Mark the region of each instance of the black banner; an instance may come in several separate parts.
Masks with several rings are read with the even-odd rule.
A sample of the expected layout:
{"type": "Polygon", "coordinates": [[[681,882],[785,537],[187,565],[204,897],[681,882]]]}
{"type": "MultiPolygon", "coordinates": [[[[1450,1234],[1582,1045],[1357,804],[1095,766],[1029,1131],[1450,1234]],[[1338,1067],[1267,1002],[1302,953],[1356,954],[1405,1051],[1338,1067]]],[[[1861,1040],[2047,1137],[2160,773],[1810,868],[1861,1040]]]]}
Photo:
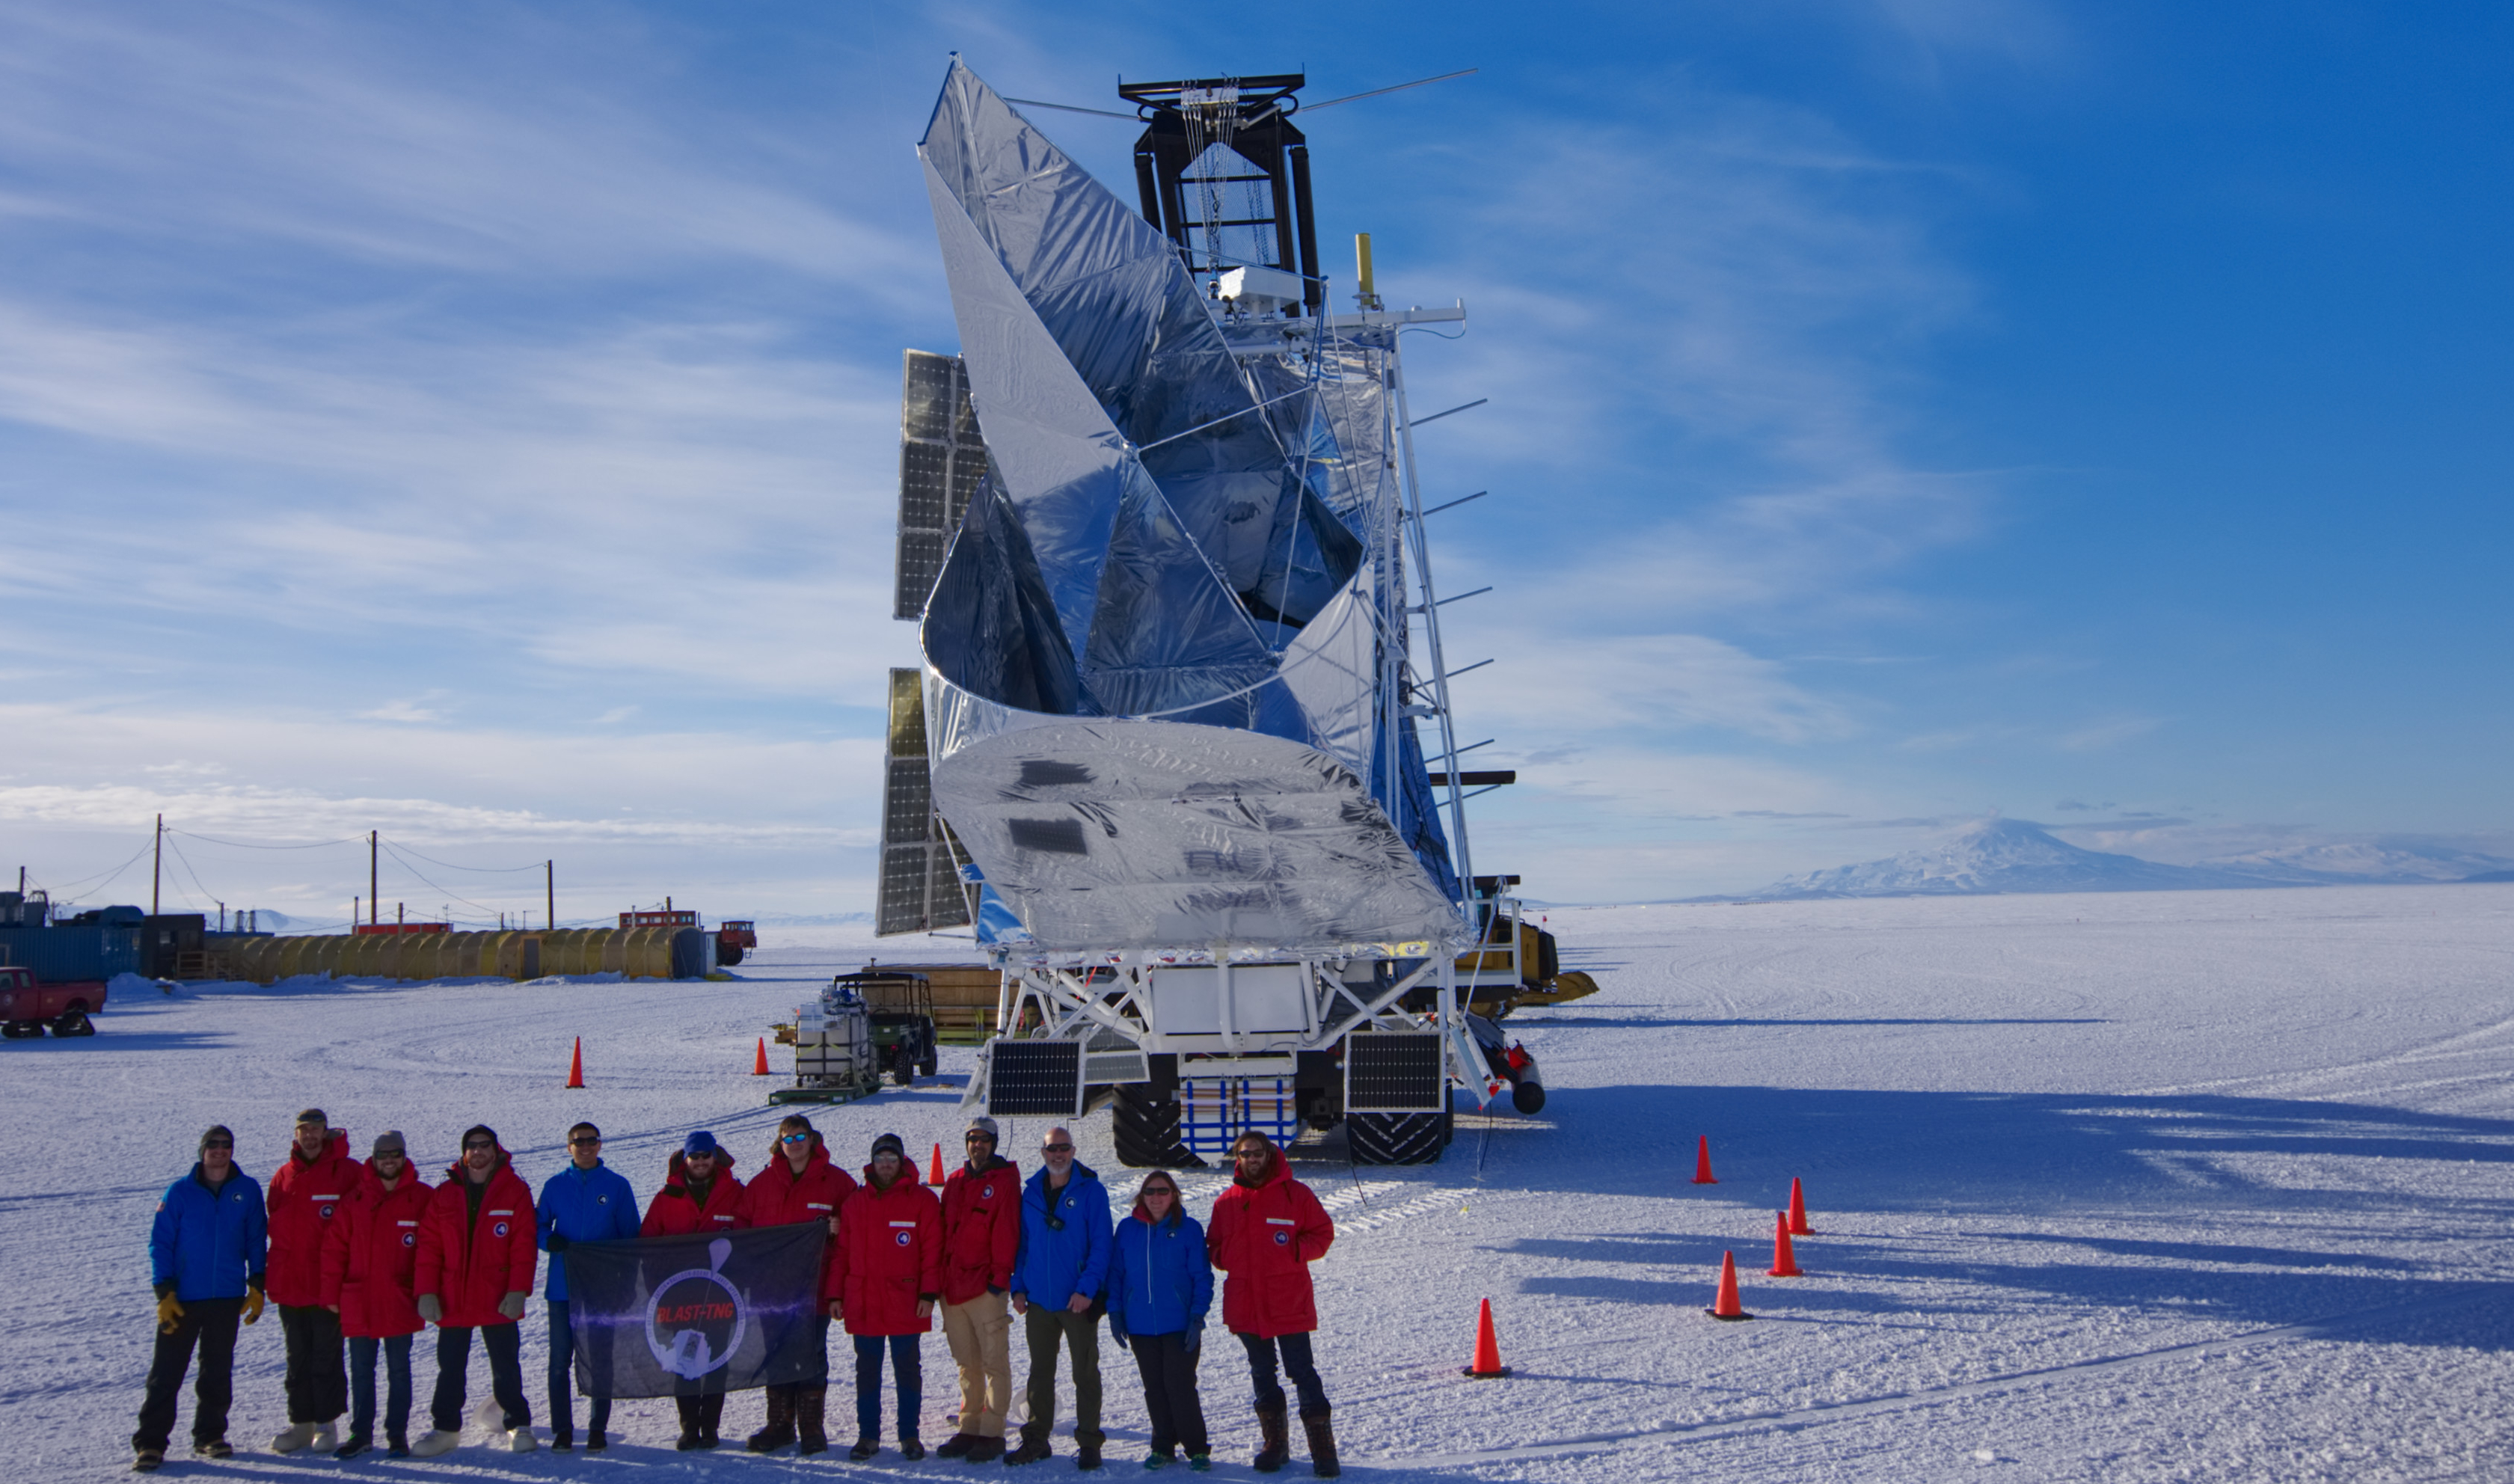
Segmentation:
{"type": "Polygon", "coordinates": [[[578,1391],[621,1398],[717,1393],[814,1379],[823,1372],[825,1331],[817,1321],[827,1308],[818,1292],[827,1229],[821,1221],[749,1230],[573,1244],[564,1252],[578,1391]]]}

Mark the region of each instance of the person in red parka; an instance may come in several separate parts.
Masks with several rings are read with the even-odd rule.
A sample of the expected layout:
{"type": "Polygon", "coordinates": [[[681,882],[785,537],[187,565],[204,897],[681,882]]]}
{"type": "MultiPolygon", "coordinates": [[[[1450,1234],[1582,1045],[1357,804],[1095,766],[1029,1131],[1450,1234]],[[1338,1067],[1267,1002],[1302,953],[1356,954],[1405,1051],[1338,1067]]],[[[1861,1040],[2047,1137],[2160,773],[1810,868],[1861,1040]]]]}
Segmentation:
{"type": "Polygon", "coordinates": [[[267,1298],[278,1307],[286,1348],[285,1386],[290,1425],[271,1440],[274,1453],[286,1454],[312,1447],[328,1451],[335,1447],[334,1424],[347,1406],[342,1332],[338,1317],[323,1305],[322,1267],[325,1231],[363,1171],[349,1151],[348,1131],[332,1129],[322,1108],[308,1108],[298,1115],[291,1154],[265,1187],[268,1238],[267,1298]]]}
{"type": "Polygon", "coordinates": [[[1211,1264],[1227,1274],[1223,1303],[1225,1325],[1240,1339],[1248,1357],[1263,1440],[1253,1465],[1262,1473],[1279,1469],[1289,1457],[1285,1395],[1277,1374],[1277,1358],[1296,1386],[1316,1475],[1331,1478],[1339,1472],[1328,1402],[1313,1357],[1312,1333],[1318,1325],[1309,1264],[1324,1255],[1334,1239],[1333,1222],[1309,1187],[1291,1177],[1285,1159],[1266,1136],[1250,1130],[1235,1141],[1236,1177],[1215,1203],[1207,1233],[1211,1264]]]}
{"type": "MultiPolygon", "coordinates": [[[[749,1223],[744,1183],[732,1175],[733,1157],[717,1143],[710,1131],[693,1131],[669,1162],[667,1183],[650,1202],[641,1226],[642,1238],[743,1230],[749,1223]]],[[[673,1397],[682,1429],[675,1448],[684,1451],[714,1448],[718,1443],[726,1373],[719,1368],[700,1383],[719,1389],[673,1397]]]]}
{"type": "MultiPolygon", "coordinates": [[[[760,1227],[819,1222],[829,1230],[819,1285],[826,1291],[836,1249],[837,1218],[846,1198],[859,1187],[855,1179],[832,1162],[809,1118],[796,1112],[782,1119],[770,1160],[746,1187],[746,1224],[760,1227]]],[[[750,1451],[768,1452],[799,1438],[799,1456],[826,1451],[827,1335],[830,1319],[824,1312],[817,1317],[814,1348],[818,1362],[809,1378],[791,1384],[766,1386],[766,1424],[747,1440],[750,1451]]]]}
{"type": "Polygon", "coordinates": [[[948,1177],[942,1197],[943,1241],[942,1312],[947,1343],[957,1365],[961,1395],[959,1431],[936,1450],[937,1455],[986,1463],[1003,1455],[1006,1413],[1010,1398],[1008,1293],[1021,1240],[1022,1182],[1017,1165],[996,1155],[998,1131],[993,1118],[974,1117],[964,1136],[966,1163],[948,1177]]]}
{"type": "Polygon", "coordinates": [[[407,1423],[412,1393],[410,1355],[413,1336],[424,1328],[414,1293],[418,1233],[432,1190],[408,1163],[404,1136],[392,1130],[376,1138],[365,1170],[329,1224],[322,1256],[322,1298],[347,1339],[350,1366],[351,1431],[334,1455],[346,1460],[372,1447],[376,1418],[375,1372],[380,1348],[385,1360],[387,1390],[385,1424],[389,1457],[408,1456],[407,1423]]]}
{"type": "Polygon", "coordinates": [[[925,1455],[920,1439],[921,1361],[919,1346],[941,1296],[943,1251],[940,1201],[921,1181],[898,1135],[885,1133],[874,1141],[864,1185],[848,1198],[840,1217],[838,1248],[827,1291],[831,1317],[843,1321],[855,1344],[858,1436],[849,1456],[860,1463],[879,1453],[881,1366],[885,1346],[890,1352],[898,1396],[898,1440],[902,1457],[914,1462],[925,1455]]]}
{"type": "Polygon", "coordinates": [[[477,1328],[490,1363],[493,1395],[503,1410],[506,1445],[519,1454],[537,1447],[521,1378],[519,1320],[527,1305],[538,1267],[538,1223],[529,1186],[514,1173],[494,1130],[480,1124],[464,1133],[462,1156],[431,1194],[420,1228],[414,1278],[415,1304],[423,1318],[438,1325],[437,1373],[431,1407],[433,1429],[412,1445],[415,1457],[434,1457],[459,1445],[472,1333],[477,1328]]]}

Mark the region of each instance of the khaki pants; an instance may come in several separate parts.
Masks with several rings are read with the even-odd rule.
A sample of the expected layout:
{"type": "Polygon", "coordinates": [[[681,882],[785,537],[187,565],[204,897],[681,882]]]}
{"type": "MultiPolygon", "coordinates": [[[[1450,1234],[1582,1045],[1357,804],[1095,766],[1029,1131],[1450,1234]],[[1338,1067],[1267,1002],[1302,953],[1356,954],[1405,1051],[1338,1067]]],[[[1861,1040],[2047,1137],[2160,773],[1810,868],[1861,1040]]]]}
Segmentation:
{"type": "Polygon", "coordinates": [[[1008,1300],[1003,1294],[985,1292],[964,1304],[943,1305],[944,1328],[949,1348],[957,1365],[960,1387],[959,1433],[986,1438],[1003,1438],[1010,1394],[1008,1300]]]}

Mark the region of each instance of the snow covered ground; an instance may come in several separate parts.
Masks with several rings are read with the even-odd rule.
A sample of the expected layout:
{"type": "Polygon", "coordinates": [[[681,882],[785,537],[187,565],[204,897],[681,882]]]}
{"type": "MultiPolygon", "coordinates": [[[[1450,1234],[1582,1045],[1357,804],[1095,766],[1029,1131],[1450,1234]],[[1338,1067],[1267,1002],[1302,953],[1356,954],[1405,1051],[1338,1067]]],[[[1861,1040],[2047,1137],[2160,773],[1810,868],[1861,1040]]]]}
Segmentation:
{"type": "MultiPolygon", "coordinates": [[[[1321,1358],[1353,1478],[1857,1480],[2512,1479],[2514,1463],[2514,884],[1555,909],[1568,963],[1598,975],[1599,996],[1511,1024],[1542,1058],[1553,1099],[1541,1118],[1469,1119],[1443,1164],[1406,1172],[1303,1167],[1344,1227],[1318,1271],[1321,1358]],[[1766,1279],[1772,1218],[1801,1176],[1818,1235],[1798,1241],[1803,1279],[1766,1279]],[[1480,1297],[1493,1299],[1509,1381],[1461,1379],[1480,1297]],[[1704,1318],[1721,1252],[1737,1253],[1753,1324],[1704,1318]],[[1709,1136],[1721,1184],[1689,1183],[1695,1136],[1709,1136]]],[[[612,1162],[649,1192],[684,1130],[710,1126],[756,1168],[775,1118],[749,1068],[754,1037],[829,972],[862,966],[855,929],[791,929],[733,983],[223,986],[118,997],[93,1040],[7,1043],[0,1206],[0,1438],[20,1478],[101,1478],[123,1469],[150,1337],[144,1236],[154,1200],[209,1121],[230,1122],[257,1177],[277,1166],[295,1110],[319,1103],[360,1142],[398,1126],[426,1167],[441,1170],[466,1123],[495,1124],[538,1185],[575,1117],[604,1124],[612,1162]],[[589,1088],[561,1090],[570,1039],[583,1035],[589,1088]]],[[[431,1463],[274,1459],[264,1449],[283,1420],[277,1323],[245,1332],[230,1464],[172,1461],[168,1473],[294,1481],[335,1473],[414,1478],[955,1476],[968,1466],[675,1455],[668,1402],[624,1402],[608,1457],[457,1453],[431,1463]]],[[[946,1081],[831,1111],[818,1121],[851,1162],[885,1129],[918,1149],[955,1143],[966,1051],[946,1051],[946,1081]]],[[[1226,1477],[1246,1477],[1253,1437],[1235,1345],[1209,1350],[1203,1384],[1226,1477]]],[[[1110,1357],[1112,1464],[1132,1474],[1144,1421],[1130,1367],[1110,1357]]],[[[949,1362],[939,1334],[927,1341],[926,1438],[948,1436],[949,1362]]],[[[1082,1128],[1083,1155],[1123,1190],[1101,1114],[1082,1128]]],[[[544,1320],[529,1319],[524,1366],[539,1416],[544,1320]]],[[[1007,1151],[1034,1157],[1039,1121],[1022,1121],[1007,1151]]],[[[728,1432],[757,1424],[753,1395],[728,1408],[728,1432]]],[[[1191,1209],[1209,1208],[1213,1181],[1190,1179],[1191,1209]]]]}

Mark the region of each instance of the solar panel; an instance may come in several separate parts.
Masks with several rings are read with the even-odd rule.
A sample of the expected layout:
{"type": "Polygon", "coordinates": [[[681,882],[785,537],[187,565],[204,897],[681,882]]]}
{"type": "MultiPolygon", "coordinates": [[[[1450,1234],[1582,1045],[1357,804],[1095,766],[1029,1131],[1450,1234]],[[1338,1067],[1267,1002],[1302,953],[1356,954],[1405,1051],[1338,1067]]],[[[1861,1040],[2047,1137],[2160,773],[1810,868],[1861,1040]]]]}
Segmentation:
{"type": "Polygon", "coordinates": [[[957,868],[967,858],[932,806],[919,669],[894,668],[890,673],[883,809],[876,904],[877,937],[968,925],[971,917],[957,868]]]}
{"type": "Polygon", "coordinates": [[[987,467],[987,457],[962,364],[957,358],[909,349],[904,356],[900,490],[894,618],[919,620],[939,575],[951,538],[987,467]]]}

